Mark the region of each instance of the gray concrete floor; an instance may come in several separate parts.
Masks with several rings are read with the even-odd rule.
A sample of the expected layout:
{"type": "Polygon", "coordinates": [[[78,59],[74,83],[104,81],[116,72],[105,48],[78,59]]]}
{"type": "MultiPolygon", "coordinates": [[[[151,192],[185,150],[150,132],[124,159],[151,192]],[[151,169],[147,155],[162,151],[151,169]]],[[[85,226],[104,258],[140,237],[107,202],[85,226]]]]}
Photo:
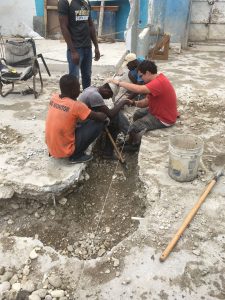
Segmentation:
{"type": "MultiPolygon", "coordinates": [[[[139,229],[131,236],[120,243],[102,258],[89,261],[84,261],[60,255],[50,247],[46,247],[39,240],[23,238],[2,236],[0,246],[0,263],[12,267],[21,268],[34,247],[39,246],[42,250],[33,265],[33,272],[40,280],[53,269],[67,279],[74,291],[74,299],[134,299],[208,299],[225,299],[225,281],[224,277],[225,265],[225,237],[224,233],[225,221],[224,205],[225,195],[225,178],[221,177],[190,225],[165,263],[159,263],[159,257],[170,239],[179,227],[185,216],[190,210],[213,175],[212,165],[218,155],[225,152],[225,128],[224,117],[225,100],[224,91],[225,71],[224,53],[213,52],[209,53],[182,51],[182,54],[171,54],[168,61],[158,62],[159,70],[170,78],[176,89],[181,116],[176,125],[171,128],[148,133],[143,138],[139,155],[140,178],[145,185],[146,194],[141,197],[146,201],[147,209],[144,219],[140,221],[139,229]],[[186,183],[178,183],[168,176],[168,136],[178,134],[193,134],[203,138],[205,146],[198,176],[194,181],[186,183]],[[119,258],[119,266],[113,267],[113,257],[119,258]],[[13,238],[13,248],[7,251],[6,242],[11,243],[13,238]]],[[[44,141],[44,122],[48,95],[46,91],[44,96],[36,100],[29,98],[9,98],[1,99],[0,110],[2,134],[8,139],[7,131],[10,131],[10,138],[7,143],[1,143],[1,183],[7,185],[12,184],[21,193],[26,189],[37,192],[44,187],[49,191],[50,186],[67,183],[74,179],[71,174],[77,174],[78,170],[74,173],[76,167],[56,162],[48,158],[44,141]]]]}
{"type": "MultiPolygon", "coordinates": [[[[68,71],[66,60],[66,51],[67,47],[65,42],[61,40],[36,40],[37,53],[42,53],[51,71],[56,72],[62,71],[67,73],[68,71]]],[[[116,68],[126,51],[125,44],[124,42],[116,42],[114,43],[99,43],[100,54],[102,55],[99,61],[93,60],[93,74],[97,73],[114,72],[116,68]]]]}

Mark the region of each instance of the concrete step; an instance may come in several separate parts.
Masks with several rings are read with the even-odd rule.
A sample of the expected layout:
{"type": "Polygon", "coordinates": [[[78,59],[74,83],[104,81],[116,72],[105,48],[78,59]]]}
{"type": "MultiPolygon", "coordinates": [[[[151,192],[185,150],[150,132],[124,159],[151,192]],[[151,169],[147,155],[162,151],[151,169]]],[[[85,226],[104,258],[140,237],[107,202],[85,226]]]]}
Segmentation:
{"type": "Polygon", "coordinates": [[[188,45],[188,49],[192,51],[199,51],[216,52],[225,52],[225,41],[223,42],[219,42],[213,41],[211,42],[189,42],[188,45]]]}

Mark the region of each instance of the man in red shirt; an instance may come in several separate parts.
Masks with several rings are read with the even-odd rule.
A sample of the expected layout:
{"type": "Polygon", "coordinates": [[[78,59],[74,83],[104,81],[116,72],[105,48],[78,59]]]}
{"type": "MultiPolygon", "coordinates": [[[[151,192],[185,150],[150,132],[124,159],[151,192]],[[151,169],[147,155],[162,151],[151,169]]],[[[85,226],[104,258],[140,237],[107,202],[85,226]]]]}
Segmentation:
{"type": "Polygon", "coordinates": [[[72,75],[63,75],[60,80],[60,85],[61,95],[53,94],[49,104],[48,115],[47,113],[46,123],[45,138],[48,149],[50,155],[56,158],[63,158],[68,157],[71,163],[79,163],[88,161],[92,159],[92,155],[86,155],[84,152],[88,147],[101,133],[104,127],[104,122],[108,116],[101,112],[94,112],[87,107],[84,103],[76,100],[80,93],[80,85],[77,78],[72,75]],[[86,121],[80,123],[77,125],[77,121],[86,121]]]}
{"type": "Polygon", "coordinates": [[[174,89],[168,78],[161,73],[157,75],[157,67],[154,62],[145,59],[138,67],[138,73],[145,83],[145,85],[137,85],[132,83],[117,81],[119,80],[112,79],[109,81],[115,84],[126,89],[139,94],[146,94],[146,98],[139,101],[130,100],[130,104],[140,108],[140,109],[135,112],[133,118],[133,123],[128,130],[129,136],[128,143],[124,147],[124,151],[138,151],[140,144],[142,135],[147,131],[152,130],[165,128],[171,126],[175,123],[178,116],[176,94],[174,89]]]}

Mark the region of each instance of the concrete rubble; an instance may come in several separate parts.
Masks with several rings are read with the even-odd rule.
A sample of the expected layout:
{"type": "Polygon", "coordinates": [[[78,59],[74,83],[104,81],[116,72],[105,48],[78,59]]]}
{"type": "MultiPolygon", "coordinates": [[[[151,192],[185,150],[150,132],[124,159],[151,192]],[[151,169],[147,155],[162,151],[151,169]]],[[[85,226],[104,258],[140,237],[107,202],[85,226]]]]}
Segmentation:
{"type": "MultiPolygon", "coordinates": [[[[143,138],[138,158],[139,176],[146,190],[138,196],[147,205],[144,216],[132,215],[139,226],[135,232],[108,251],[103,248],[99,249],[96,259],[83,260],[68,254],[76,251],[72,245],[67,246],[67,255],[61,253],[39,240],[37,236],[31,237],[12,235],[5,230],[0,233],[0,299],[15,299],[16,295],[24,293],[21,299],[37,300],[42,299],[99,299],[103,300],[126,299],[225,299],[225,293],[225,213],[223,208],[225,199],[225,176],[221,177],[190,225],[164,264],[159,262],[160,255],[214,174],[213,164],[218,156],[225,152],[225,98],[224,91],[225,71],[224,52],[200,52],[188,50],[170,54],[169,61],[157,62],[160,71],[168,75],[175,87],[178,98],[180,117],[174,127],[147,133],[143,138]],[[175,134],[194,134],[204,139],[204,151],[197,178],[193,182],[179,183],[168,176],[168,137],[175,134]]],[[[50,90],[61,74],[56,74],[54,78],[46,79],[44,94],[35,101],[31,96],[21,97],[10,96],[1,99],[0,106],[1,125],[0,132],[1,198],[8,199],[15,193],[21,197],[39,198],[53,197],[60,194],[71,185],[75,185],[85,166],[81,165],[70,166],[65,160],[56,160],[49,157],[44,142],[44,123],[50,90]]],[[[60,205],[66,205],[68,199],[62,196],[60,205]]],[[[120,177],[125,186],[127,177],[120,177]]],[[[110,235],[111,227],[103,229],[110,235]]],[[[87,237],[90,241],[95,239],[95,235],[87,237]]],[[[6,217],[5,222],[14,222],[6,217]]],[[[12,209],[17,210],[15,203],[12,209]]]]}

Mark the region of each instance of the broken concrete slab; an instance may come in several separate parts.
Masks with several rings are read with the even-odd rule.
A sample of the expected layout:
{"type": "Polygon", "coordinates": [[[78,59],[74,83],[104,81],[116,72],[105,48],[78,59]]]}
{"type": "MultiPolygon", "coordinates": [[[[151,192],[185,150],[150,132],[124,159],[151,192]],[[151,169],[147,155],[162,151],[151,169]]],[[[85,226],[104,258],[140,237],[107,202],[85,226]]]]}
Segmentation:
{"type": "MultiPolygon", "coordinates": [[[[45,79],[45,72],[43,72],[44,80],[44,93],[35,100],[32,94],[27,96],[9,94],[6,98],[1,98],[0,107],[1,122],[0,135],[0,150],[2,154],[0,158],[1,173],[0,178],[2,184],[7,185],[18,195],[23,196],[36,196],[43,197],[44,195],[50,197],[52,193],[56,195],[76,183],[85,167],[85,164],[73,165],[69,164],[67,159],[59,159],[49,158],[46,146],[44,140],[45,117],[50,96],[54,91],[59,91],[58,84],[59,79],[63,72],[67,72],[68,65],[66,61],[66,43],[62,41],[42,39],[36,41],[37,53],[42,53],[45,58],[51,72],[57,69],[57,73],[45,79]]],[[[100,50],[103,56],[98,62],[93,61],[93,78],[99,79],[99,71],[104,81],[104,74],[110,70],[114,73],[125,51],[125,43],[104,44],[100,44],[100,50]]],[[[19,90],[24,89],[22,82],[19,90]]]]}
{"type": "Polygon", "coordinates": [[[9,95],[5,98],[1,98],[0,108],[1,122],[1,138],[0,147],[1,155],[0,160],[1,172],[0,176],[1,182],[17,194],[21,196],[41,196],[51,194],[57,194],[67,187],[72,185],[77,182],[81,173],[84,168],[84,164],[70,165],[67,159],[55,159],[48,156],[47,148],[45,144],[44,129],[45,123],[44,121],[51,92],[49,90],[56,88],[48,83],[49,89],[45,88],[43,95],[34,101],[33,95],[21,96],[9,95]]]}

